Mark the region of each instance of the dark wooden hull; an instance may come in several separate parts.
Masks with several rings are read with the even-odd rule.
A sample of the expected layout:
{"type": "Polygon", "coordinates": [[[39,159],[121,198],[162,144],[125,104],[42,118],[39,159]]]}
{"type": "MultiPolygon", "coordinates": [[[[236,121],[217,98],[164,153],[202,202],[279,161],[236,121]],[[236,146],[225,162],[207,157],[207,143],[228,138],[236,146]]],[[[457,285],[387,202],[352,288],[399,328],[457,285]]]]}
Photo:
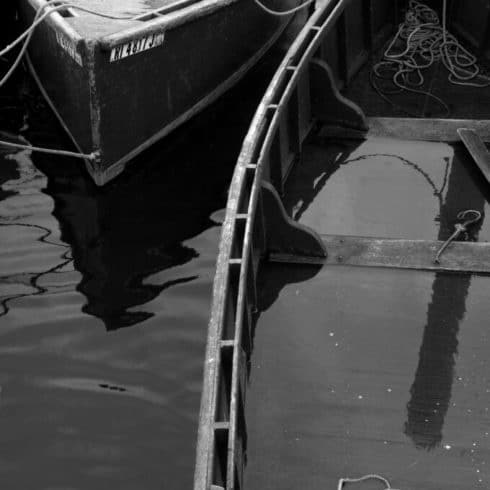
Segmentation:
{"type": "MultiPolygon", "coordinates": [[[[250,1],[239,0],[227,3],[198,15],[186,22],[178,22],[165,26],[159,20],[142,23],[141,28],[134,28],[120,36],[108,36],[91,40],[65,30],[62,21],[50,18],[37,29],[29,52],[33,67],[41,84],[65,127],[82,153],[99,152],[99,161],[95,164],[87,162],[87,167],[96,182],[103,184],[118,175],[133,157],[170,132],[216,99],[244,75],[275,41],[286,24],[287,20],[268,15],[250,1]],[[143,36],[160,36],[163,41],[159,46],[114,61],[114,50],[143,36]]],[[[22,17],[25,23],[31,22],[34,10],[27,0],[22,3],[22,17]]]]}
{"type": "Polygon", "coordinates": [[[0,42],[2,47],[8,43],[12,41],[14,33],[16,30],[16,6],[14,2],[7,2],[6,6],[2,6],[2,14],[0,17],[0,42]]]}

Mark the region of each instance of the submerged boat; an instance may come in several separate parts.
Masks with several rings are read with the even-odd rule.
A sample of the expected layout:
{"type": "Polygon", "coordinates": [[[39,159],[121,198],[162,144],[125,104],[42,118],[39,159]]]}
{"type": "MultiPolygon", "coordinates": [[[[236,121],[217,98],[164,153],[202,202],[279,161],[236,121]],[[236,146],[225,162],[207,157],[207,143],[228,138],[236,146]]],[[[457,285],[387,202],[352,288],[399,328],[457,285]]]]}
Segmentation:
{"type": "MultiPolygon", "coordinates": [[[[41,89],[81,154],[95,156],[86,161],[87,168],[97,184],[102,185],[119,174],[133,157],[183,123],[216,99],[234,84],[259,60],[278,37],[292,16],[272,16],[250,0],[114,0],[99,2],[92,0],[77,0],[73,2],[48,2],[44,0],[22,0],[18,3],[23,27],[31,25],[37,13],[53,10],[36,29],[29,47],[28,62],[41,89]]],[[[273,0],[267,5],[274,9],[284,10],[295,3],[273,0]]]]}
{"type": "Polygon", "coordinates": [[[329,0],[319,6],[292,45],[266,91],[244,141],[231,184],[217,265],[205,361],[194,490],[330,488],[470,489],[488,487],[489,422],[488,349],[488,298],[490,266],[490,227],[486,216],[489,210],[490,156],[485,145],[490,142],[490,78],[470,58],[470,46],[481,54],[480,62],[488,64],[487,44],[488,14],[487,2],[430,2],[435,10],[418,2],[329,0]],[[456,53],[466,66],[454,69],[456,53]],[[460,42],[449,35],[450,30],[463,35],[460,42]]]}

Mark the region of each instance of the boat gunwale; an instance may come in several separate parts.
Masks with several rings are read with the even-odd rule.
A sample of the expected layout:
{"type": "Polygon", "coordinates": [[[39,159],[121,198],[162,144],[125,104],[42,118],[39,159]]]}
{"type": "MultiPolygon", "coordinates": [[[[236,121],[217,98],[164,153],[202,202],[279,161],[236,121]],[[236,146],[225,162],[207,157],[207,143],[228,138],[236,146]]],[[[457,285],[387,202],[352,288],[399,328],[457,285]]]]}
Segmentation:
{"type": "MultiPolygon", "coordinates": [[[[84,39],[76,29],[72,25],[68,23],[65,19],[58,11],[54,11],[43,20],[61,32],[75,43],[79,43],[84,39]]],[[[34,10],[36,12],[47,4],[46,0],[28,0],[29,3],[34,10]]]]}
{"type": "Polygon", "coordinates": [[[216,415],[218,411],[218,399],[222,336],[225,328],[227,301],[230,290],[230,269],[232,264],[240,264],[234,319],[233,354],[228,428],[226,488],[234,488],[235,456],[236,450],[239,400],[240,358],[243,352],[242,337],[247,291],[247,282],[253,260],[252,239],[261,189],[262,176],[273,141],[279,127],[280,119],[287,104],[320,44],[323,39],[332,29],[339,17],[352,2],[348,0],[329,0],[314,12],[291,46],[272,79],[257,109],[241,149],[230,186],[225,219],[223,224],[213,288],[213,299],[209,324],[197,446],[194,490],[208,490],[209,486],[216,488],[211,480],[212,468],[216,458],[215,447],[216,415]],[[237,218],[246,218],[241,259],[232,259],[233,244],[237,236],[237,218]],[[246,179],[247,171],[254,172],[248,203],[243,203],[247,183],[246,179]],[[246,214],[240,214],[240,207],[246,210],[246,214]],[[287,76],[291,77],[284,85],[287,76]]]}
{"type": "MultiPolygon", "coordinates": [[[[170,30],[218,11],[242,0],[196,0],[196,1],[181,8],[166,13],[160,14],[161,10],[171,9],[173,5],[168,5],[147,11],[135,17],[133,21],[128,20],[128,22],[139,21],[141,25],[132,25],[125,27],[115,32],[101,35],[89,36],[84,36],[57,11],[47,16],[45,20],[55,28],[60,30],[74,42],[78,42],[83,40],[87,42],[91,41],[96,43],[103,50],[109,50],[120,44],[133,39],[138,36],[143,36],[164,30],[170,30]],[[155,19],[145,20],[143,18],[156,15],[155,19]]],[[[36,11],[40,8],[47,4],[46,0],[27,0],[36,11]]]]}
{"type": "MultiPolygon", "coordinates": [[[[100,37],[98,41],[102,50],[109,50],[118,45],[139,36],[147,35],[164,30],[174,29],[182,25],[193,21],[205,16],[210,15],[234,3],[237,3],[243,0],[198,0],[196,2],[177,10],[162,15],[154,19],[145,21],[141,25],[131,26],[120,31],[100,37]]],[[[159,11],[150,11],[145,13],[146,16],[159,11]]]]}

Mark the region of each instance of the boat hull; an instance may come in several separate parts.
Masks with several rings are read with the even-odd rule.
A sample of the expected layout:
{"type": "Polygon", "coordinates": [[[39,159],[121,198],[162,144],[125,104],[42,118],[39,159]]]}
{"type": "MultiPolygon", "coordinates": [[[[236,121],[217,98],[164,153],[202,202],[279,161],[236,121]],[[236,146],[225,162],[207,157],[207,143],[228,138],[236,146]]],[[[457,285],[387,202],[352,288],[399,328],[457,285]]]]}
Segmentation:
{"type": "MultiPolygon", "coordinates": [[[[119,174],[133,157],[183,123],[216,99],[241,78],[260,58],[279,36],[288,20],[266,14],[251,1],[239,0],[172,26],[164,27],[155,22],[151,22],[131,31],[125,39],[110,37],[91,40],[72,36],[60,30],[60,25],[50,18],[37,29],[29,52],[37,77],[63,124],[82,153],[98,152],[99,160],[96,164],[87,162],[88,169],[98,184],[104,184],[119,174]],[[131,53],[146,42],[147,46],[153,42],[155,46],[140,52],[131,53]]],[[[25,4],[21,15],[25,23],[32,21],[33,7],[25,4]]]]}
{"type": "MultiPolygon", "coordinates": [[[[405,436],[419,449],[432,450],[441,444],[444,419],[451,395],[458,328],[465,316],[470,273],[490,274],[490,245],[480,229],[485,215],[487,181],[479,183],[458,154],[462,150],[448,145],[461,139],[484,176],[490,156],[485,145],[490,125],[486,108],[484,92],[458,87],[458,96],[452,98],[452,111],[465,119],[426,119],[424,107],[413,118],[378,117],[385,104],[394,116],[400,108],[375,86],[373,64],[363,64],[370,59],[377,63],[386,46],[387,34],[397,32],[402,12],[397,2],[332,0],[320,4],[290,47],[264,94],[246,135],[230,185],[217,262],[204,370],[194,490],[277,488],[342,488],[349,480],[341,478],[346,455],[354,465],[349,471],[362,475],[378,465],[383,475],[384,450],[393,455],[385,471],[391,471],[400,447],[413,451],[405,436]],[[328,377],[325,387],[320,385],[333,365],[356,378],[369,372],[369,368],[359,370],[358,357],[343,336],[357,320],[343,318],[352,309],[360,323],[351,331],[361,350],[367,345],[360,332],[384,323],[389,337],[395,325],[412,324],[418,303],[422,319],[427,319],[415,381],[402,390],[412,395],[409,404],[397,403],[402,422],[408,410],[403,437],[399,433],[403,422],[389,435],[385,428],[386,398],[359,406],[366,394],[360,390],[337,396],[328,377]],[[392,288],[393,277],[406,284],[407,276],[396,274],[395,269],[411,270],[412,277],[434,278],[428,289],[430,300],[403,304],[403,286],[392,288]],[[471,215],[474,227],[464,243],[445,243],[457,222],[471,215]],[[327,348],[335,343],[330,361],[321,366],[325,351],[313,337],[318,331],[327,348]],[[373,412],[380,413],[379,433],[370,429],[359,436],[373,412]],[[354,282],[339,288],[335,268],[346,270],[354,282]],[[381,301],[377,308],[370,299],[363,308],[351,308],[364,300],[370,290],[381,301]],[[342,336],[340,343],[324,328],[330,319],[342,336]],[[292,285],[319,275],[325,282],[304,287],[292,285]],[[265,327],[271,341],[259,348],[257,332],[265,327]],[[287,312],[279,317],[270,313],[281,302],[287,312]],[[354,269],[371,268],[374,280],[354,269]],[[352,301],[351,291],[359,286],[359,301],[352,301]],[[380,323],[380,310],[394,316],[380,323]],[[346,370],[344,356],[356,358],[346,370]],[[441,326],[448,335],[445,341],[437,330],[441,326]],[[254,361],[256,348],[265,355],[254,361]],[[313,297],[320,309],[312,311],[313,297]],[[338,355],[343,344],[348,355],[338,355]],[[326,303],[326,290],[334,292],[326,303]],[[261,314],[268,319],[260,326],[261,314]]],[[[445,467],[426,457],[425,474],[418,469],[404,475],[400,488],[423,488],[429,480],[439,488],[463,488],[465,483],[454,484],[465,462],[447,458],[445,467]]],[[[428,93],[408,89],[405,95],[426,107],[430,90],[442,89],[455,94],[455,88],[436,71],[425,75],[428,93]]],[[[471,439],[465,432],[454,444],[468,452],[471,439]]],[[[385,336],[375,334],[373,344],[386,350],[385,336]]],[[[379,355],[373,364],[374,386],[379,382],[379,355]]],[[[370,346],[364,360],[373,358],[370,346]]],[[[400,459],[404,469],[408,451],[400,459]]]]}

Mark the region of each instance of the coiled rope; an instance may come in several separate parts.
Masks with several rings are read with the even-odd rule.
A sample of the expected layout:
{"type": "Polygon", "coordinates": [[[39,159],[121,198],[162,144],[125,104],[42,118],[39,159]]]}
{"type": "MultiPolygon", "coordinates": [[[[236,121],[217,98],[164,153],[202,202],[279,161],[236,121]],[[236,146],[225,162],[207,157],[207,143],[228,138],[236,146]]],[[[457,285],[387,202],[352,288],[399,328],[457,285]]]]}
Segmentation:
{"type": "Polygon", "coordinates": [[[476,57],[461,45],[459,41],[447,30],[447,0],[443,0],[442,25],[436,12],[424,4],[416,0],[410,0],[404,22],[400,24],[397,33],[384,52],[383,59],[372,67],[371,81],[378,94],[393,105],[397,105],[386,96],[407,91],[427,96],[439,103],[445,110],[447,116],[451,113],[447,104],[440,98],[421,87],[425,84],[424,71],[433,66],[436,62],[441,61],[449,72],[448,79],[451,84],[481,88],[490,86],[490,79],[481,74],[476,57]],[[377,85],[379,80],[389,81],[391,87],[382,89],[377,85]]]}

